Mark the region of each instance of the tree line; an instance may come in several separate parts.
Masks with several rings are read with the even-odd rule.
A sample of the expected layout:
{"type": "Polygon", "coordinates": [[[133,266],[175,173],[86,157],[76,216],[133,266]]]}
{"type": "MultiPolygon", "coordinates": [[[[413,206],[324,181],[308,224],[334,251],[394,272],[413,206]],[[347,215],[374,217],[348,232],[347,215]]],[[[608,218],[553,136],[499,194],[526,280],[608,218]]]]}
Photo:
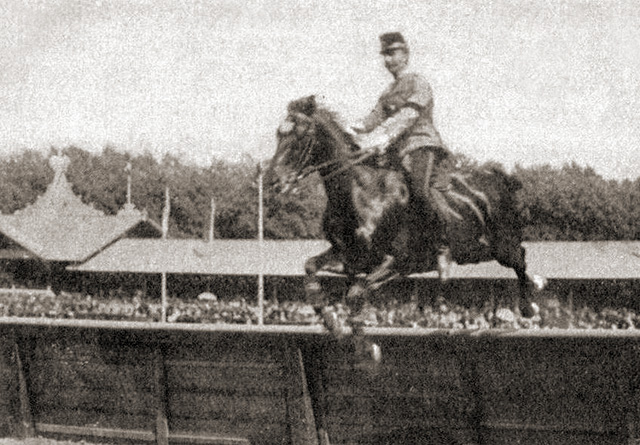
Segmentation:
{"type": "MultiPolygon", "coordinates": [[[[165,200],[164,191],[169,186],[171,198],[171,210],[169,218],[169,236],[177,238],[203,238],[208,237],[212,197],[215,204],[215,237],[230,239],[256,238],[258,229],[258,181],[257,162],[249,158],[240,162],[216,160],[206,167],[186,164],[173,154],[165,155],[160,161],[148,153],[133,155],[107,147],[100,153],[91,153],[75,147],[67,147],[62,151],[71,161],[66,173],[75,193],[85,202],[108,214],[116,214],[126,202],[128,174],[132,181],[132,201],[138,209],[145,209],[153,220],[160,221],[165,200]]],[[[640,177],[632,181],[605,180],[590,167],[568,164],[559,168],[544,165],[525,168],[517,165],[513,173],[524,183],[520,195],[525,224],[525,239],[530,241],[543,240],[640,240],[640,177]]],[[[326,201],[319,179],[313,176],[303,181],[295,194],[278,194],[264,187],[264,236],[268,239],[305,239],[322,238],[321,220],[326,201]]],[[[49,155],[36,151],[26,151],[0,159],[0,212],[10,214],[32,203],[46,190],[54,174],[47,161],[49,155]]],[[[457,154],[458,162],[472,166],[474,161],[457,154]]]]}

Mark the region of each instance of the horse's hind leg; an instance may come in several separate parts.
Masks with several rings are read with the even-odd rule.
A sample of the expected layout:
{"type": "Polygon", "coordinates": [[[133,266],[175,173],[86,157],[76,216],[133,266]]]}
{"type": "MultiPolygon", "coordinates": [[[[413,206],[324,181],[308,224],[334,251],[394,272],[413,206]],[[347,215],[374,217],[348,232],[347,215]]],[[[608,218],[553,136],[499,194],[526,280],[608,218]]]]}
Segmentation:
{"type": "Polygon", "coordinates": [[[503,244],[494,247],[494,256],[498,262],[502,265],[513,269],[517,276],[519,288],[518,299],[516,306],[520,311],[521,315],[528,318],[537,314],[538,310],[537,306],[532,300],[531,290],[535,288],[540,291],[544,286],[545,282],[542,277],[534,276],[530,276],[527,271],[526,258],[526,251],[524,247],[519,244],[514,244],[508,245],[503,244]]]}
{"type": "Polygon", "coordinates": [[[363,279],[355,280],[350,287],[347,296],[347,301],[352,311],[359,313],[367,301],[367,297],[369,293],[378,289],[386,283],[398,277],[399,273],[394,267],[396,262],[394,257],[390,255],[385,255],[383,261],[370,273],[363,279]]]}

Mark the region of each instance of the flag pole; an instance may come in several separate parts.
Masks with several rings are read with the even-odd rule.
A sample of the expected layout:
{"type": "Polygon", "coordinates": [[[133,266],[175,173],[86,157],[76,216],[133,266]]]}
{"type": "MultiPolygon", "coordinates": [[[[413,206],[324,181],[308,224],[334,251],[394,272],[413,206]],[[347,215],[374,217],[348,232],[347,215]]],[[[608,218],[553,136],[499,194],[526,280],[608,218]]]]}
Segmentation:
{"type": "Polygon", "coordinates": [[[132,166],[130,162],[127,162],[125,169],[127,172],[127,205],[131,207],[131,201],[132,201],[131,197],[132,187],[132,183],[131,174],[132,166]]]}
{"type": "Polygon", "coordinates": [[[258,324],[261,325],[264,323],[264,275],[263,271],[264,267],[264,261],[263,236],[264,230],[263,207],[263,173],[260,161],[258,164],[258,242],[260,253],[260,268],[258,278],[258,305],[259,309],[258,320],[258,324]]]}
{"type": "MultiPolygon", "coordinates": [[[[166,186],[165,191],[165,201],[162,218],[162,239],[166,241],[168,234],[169,221],[170,207],[170,201],[169,188],[170,187],[166,186]]],[[[163,270],[161,276],[161,322],[167,322],[167,274],[165,270],[163,270]]]]}
{"type": "Polygon", "coordinates": [[[213,196],[211,198],[211,211],[210,216],[209,237],[209,242],[213,241],[214,239],[214,235],[215,215],[215,200],[213,196]]]}

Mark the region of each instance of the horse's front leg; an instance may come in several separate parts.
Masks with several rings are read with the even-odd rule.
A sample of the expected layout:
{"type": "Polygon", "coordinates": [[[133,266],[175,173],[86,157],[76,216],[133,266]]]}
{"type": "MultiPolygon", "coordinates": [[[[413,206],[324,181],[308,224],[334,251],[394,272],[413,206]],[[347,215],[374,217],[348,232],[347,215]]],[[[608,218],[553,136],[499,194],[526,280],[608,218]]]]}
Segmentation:
{"type": "Polygon", "coordinates": [[[331,248],[318,255],[310,258],[305,263],[305,269],[304,286],[306,297],[306,301],[311,304],[316,314],[322,317],[324,322],[325,326],[337,336],[340,329],[336,312],[329,313],[326,311],[327,303],[327,299],[318,276],[318,273],[322,271],[331,272],[340,274],[345,273],[345,266],[340,255],[336,253],[335,249],[331,248]]]}
{"type": "Polygon", "coordinates": [[[363,336],[363,328],[369,318],[365,305],[371,292],[377,290],[384,284],[396,278],[400,275],[395,266],[397,262],[395,258],[391,255],[385,255],[382,262],[370,273],[362,279],[355,280],[349,289],[347,296],[347,302],[351,311],[351,315],[348,321],[353,330],[353,341],[355,352],[355,356],[361,364],[366,364],[370,366],[369,370],[376,373],[382,358],[381,347],[363,336]]]}
{"type": "Polygon", "coordinates": [[[364,323],[366,315],[363,311],[364,306],[368,299],[370,293],[378,289],[384,284],[396,278],[400,275],[398,271],[395,267],[396,263],[396,259],[391,255],[385,255],[382,262],[370,273],[363,278],[355,280],[349,289],[347,296],[347,302],[352,312],[351,322],[355,328],[364,323]]]}

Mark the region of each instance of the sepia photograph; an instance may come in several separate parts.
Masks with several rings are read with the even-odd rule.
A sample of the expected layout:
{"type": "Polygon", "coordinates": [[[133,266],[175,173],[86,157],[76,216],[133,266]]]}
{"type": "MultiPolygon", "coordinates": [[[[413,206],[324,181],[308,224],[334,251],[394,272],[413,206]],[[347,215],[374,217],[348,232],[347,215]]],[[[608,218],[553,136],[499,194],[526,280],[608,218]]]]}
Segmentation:
{"type": "Polygon", "coordinates": [[[323,0],[0,0],[0,445],[206,444],[211,445],[640,445],[640,41],[640,4],[632,0],[323,0]]]}

